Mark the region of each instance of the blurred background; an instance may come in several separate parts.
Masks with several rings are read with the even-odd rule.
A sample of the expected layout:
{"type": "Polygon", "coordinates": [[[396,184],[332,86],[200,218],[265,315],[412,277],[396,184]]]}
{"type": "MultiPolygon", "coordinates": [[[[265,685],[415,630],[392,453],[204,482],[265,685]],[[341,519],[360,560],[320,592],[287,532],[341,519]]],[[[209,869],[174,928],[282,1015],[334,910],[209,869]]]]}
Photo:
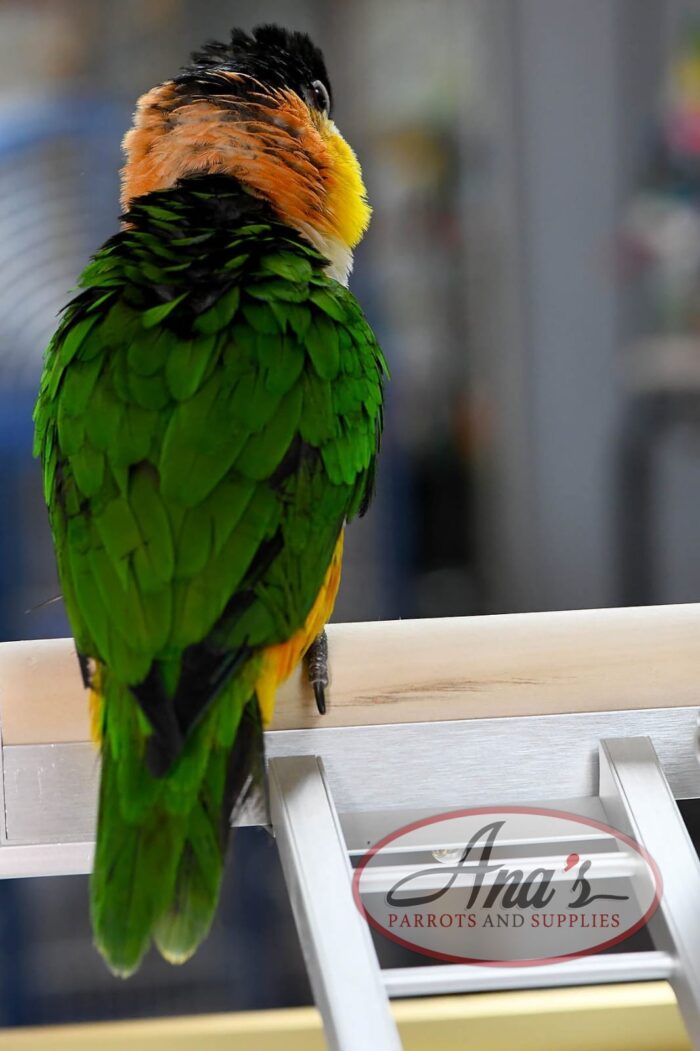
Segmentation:
{"type": "MultiPolygon", "coordinates": [[[[89,254],[117,228],[120,143],[138,94],[176,71],[194,45],[267,20],[309,31],[325,51],[336,95],[336,120],[359,154],[375,212],[371,229],[357,254],[352,284],[389,357],[393,373],[377,499],[369,516],[351,530],[337,620],[440,616],[699,600],[697,534],[700,517],[700,0],[297,0],[120,0],[1,0],[0,22],[0,640],[66,635],[36,463],[31,460],[31,414],[44,346],[89,254]]],[[[261,829],[238,833],[219,919],[203,951],[182,971],[151,960],[128,985],[109,977],[90,946],[84,878],[0,883],[0,1025],[262,1007],[308,1002],[309,993],[271,838],[261,829]]]]}

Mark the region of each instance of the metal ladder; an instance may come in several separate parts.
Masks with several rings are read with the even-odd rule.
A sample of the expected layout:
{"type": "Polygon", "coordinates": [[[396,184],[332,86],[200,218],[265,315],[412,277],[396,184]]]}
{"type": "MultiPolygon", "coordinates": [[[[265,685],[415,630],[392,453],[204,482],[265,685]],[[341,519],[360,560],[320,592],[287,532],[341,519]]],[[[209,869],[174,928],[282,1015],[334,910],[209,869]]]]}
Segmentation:
{"type": "MultiPolygon", "coordinates": [[[[402,1046],[389,1008],[389,997],[665,979],[673,986],[693,1047],[700,1051],[700,864],[674,800],[700,797],[696,707],[663,708],[268,731],[269,813],[241,815],[238,824],[272,824],[315,997],[322,1014],[329,1046],[338,1051],[392,1051],[402,1046]],[[517,968],[452,964],[380,970],[369,931],[352,898],[350,858],[407,821],[455,808],[523,804],[596,808],[604,821],[628,834],[648,849],[660,868],[665,889],[651,929],[656,950],[584,957],[556,964],[517,968]]],[[[99,768],[89,742],[46,744],[4,744],[0,752],[0,878],[90,872],[99,768]]]]}
{"type": "MultiPolygon", "coordinates": [[[[686,708],[635,712],[490,720],[463,723],[351,728],[313,731],[317,754],[272,754],[269,765],[270,816],[315,999],[322,1015],[328,1046],[336,1051],[395,1051],[402,1046],[389,1006],[390,997],[667,979],[672,985],[693,1047],[700,1051],[700,864],[653,743],[655,737],[664,752],[675,751],[671,776],[698,779],[697,761],[694,754],[695,713],[686,708]],[[350,854],[364,850],[386,830],[403,824],[415,779],[409,775],[392,783],[377,764],[377,744],[389,750],[411,743],[404,753],[405,769],[416,772],[416,753],[422,753],[417,773],[424,797],[426,761],[435,763],[436,782],[441,782],[442,751],[452,732],[449,768],[465,743],[465,763],[473,762],[474,733],[483,741],[484,751],[466,781],[477,787],[493,754],[494,734],[517,764],[526,759],[516,735],[536,733],[549,718],[559,721],[552,742],[556,748],[563,732],[578,735],[569,741],[579,758],[568,773],[579,785],[584,766],[597,780],[596,802],[606,822],[633,837],[656,859],[664,882],[660,906],[650,924],[655,950],[586,956],[561,963],[520,968],[447,964],[381,970],[367,925],[352,899],[350,854]],[[375,791],[377,808],[364,812],[348,809],[349,775],[355,777],[363,743],[368,749],[364,794],[375,791]],[[649,736],[601,736],[596,750],[589,737],[598,723],[613,731],[623,722],[630,729],[637,720],[649,736]],[[340,794],[340,817],[333,796],[340,794]]],[[[473,788],[470,796],[452,800],[452,807],[483,803],[483,790],[473,788]]],[[[503,771],[499,804],[510,795],[518,781],[503,771]]],[[[538,762],[548,761],[548,733],[542,733],[538,762]]],[[[552,760],[553,769],[561,768],[561,761],[552,760]]]]}

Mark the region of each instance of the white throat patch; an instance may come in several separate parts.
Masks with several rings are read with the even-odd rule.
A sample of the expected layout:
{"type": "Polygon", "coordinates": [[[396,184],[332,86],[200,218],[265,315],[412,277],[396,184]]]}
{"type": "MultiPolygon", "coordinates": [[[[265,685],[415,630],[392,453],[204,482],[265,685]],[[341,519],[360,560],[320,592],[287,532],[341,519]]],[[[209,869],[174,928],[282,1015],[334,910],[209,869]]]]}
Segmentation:
{"type": "Polygon", "coordinates": [[[336,238],[328,237],[321,234],[309,224],[303,224],[298,227],[301,233],[312,243],[315,248],[329,260],[329,265],[324,269],[327,275],[347,287],[349,276],[352,270],[353,262],[353,254],[351,249],[336,238]]]}

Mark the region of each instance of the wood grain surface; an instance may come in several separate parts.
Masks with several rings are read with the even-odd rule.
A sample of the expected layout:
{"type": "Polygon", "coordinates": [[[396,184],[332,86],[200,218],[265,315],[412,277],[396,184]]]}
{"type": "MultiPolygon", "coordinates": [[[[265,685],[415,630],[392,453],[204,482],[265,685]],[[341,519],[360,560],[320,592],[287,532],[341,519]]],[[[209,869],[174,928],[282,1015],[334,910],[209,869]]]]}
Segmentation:
{"type": "MultiPolygon", "coordinates": [[[[280,691],[273,729],[412,722],[571,712],[700,705],[700,604],[649,607],[333,625],[328,628],[331,677],[329,712],[320,718],[300,670],[280,691]]],[[[87,706],[71,639],[0,643],[0,722],[3,744],[50,743],[88,739],[87,706]]]]}

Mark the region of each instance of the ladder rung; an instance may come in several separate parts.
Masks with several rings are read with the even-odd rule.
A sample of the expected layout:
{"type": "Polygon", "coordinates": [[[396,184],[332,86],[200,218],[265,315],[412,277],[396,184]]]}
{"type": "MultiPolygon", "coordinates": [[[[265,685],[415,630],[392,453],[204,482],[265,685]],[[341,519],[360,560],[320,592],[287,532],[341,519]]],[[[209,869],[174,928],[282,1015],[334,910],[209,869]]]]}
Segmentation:
{"type": "Polygon", "coordinates": [[[527,989],[637,981],[669,980],[673,972],[674,962],[669,953],[658,951],[647,951],[588,956],[555,964],[537,965],[526,967],[498,967],[454,964],[393,968],[381,971],[385,988],[389,997],[421,996],[518,989],[527,989]]]}

